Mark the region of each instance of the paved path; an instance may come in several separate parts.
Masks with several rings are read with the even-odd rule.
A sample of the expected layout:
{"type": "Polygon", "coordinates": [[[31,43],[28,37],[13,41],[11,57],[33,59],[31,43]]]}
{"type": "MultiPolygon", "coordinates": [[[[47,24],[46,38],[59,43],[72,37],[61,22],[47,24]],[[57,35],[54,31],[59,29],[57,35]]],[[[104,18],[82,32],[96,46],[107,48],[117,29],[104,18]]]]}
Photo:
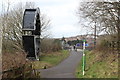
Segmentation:
{"type": "Polygon", "coordinates": [[[72,51],[70,52],[70,56],[62,62],[56,66],[51,68],[47,69],[40,70],[41,74],[41,78],[75,78],[75,70],[78,64],[79,63],[82,56],[82,52],[78,52],[72,51]]]}

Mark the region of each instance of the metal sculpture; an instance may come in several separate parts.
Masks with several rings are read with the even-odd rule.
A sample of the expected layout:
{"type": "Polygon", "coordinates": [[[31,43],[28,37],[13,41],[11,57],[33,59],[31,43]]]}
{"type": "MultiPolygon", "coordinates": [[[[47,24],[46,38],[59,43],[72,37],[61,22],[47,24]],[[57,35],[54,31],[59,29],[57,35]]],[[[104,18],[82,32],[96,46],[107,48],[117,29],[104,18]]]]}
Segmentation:
{"type": "Polygon", "coordinates": [[[22,34],[23,47],[24,49],[27,53],[27,58],[38,59],[39,59],[40,47],[40,41],[41,29],[40,16],[40,12],[39,8],[35,9],[25,9],[23,19],[23,25],[22,29],[23,35],[22,34]]]}

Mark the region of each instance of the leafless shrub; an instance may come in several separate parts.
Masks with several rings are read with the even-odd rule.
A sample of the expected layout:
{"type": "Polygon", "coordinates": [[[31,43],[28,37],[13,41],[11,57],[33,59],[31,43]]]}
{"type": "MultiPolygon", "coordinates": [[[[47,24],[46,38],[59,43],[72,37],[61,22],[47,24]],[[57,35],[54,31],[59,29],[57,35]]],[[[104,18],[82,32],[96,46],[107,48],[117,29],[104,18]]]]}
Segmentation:
{"type": "Polygon", "coordinates": [[[61,44],[59,40],[49,39],[51,38],[46,38],[42,40],[41,43],[41,50],[44,54],[45,53],[53,52],[61,50],[61,44]]]}

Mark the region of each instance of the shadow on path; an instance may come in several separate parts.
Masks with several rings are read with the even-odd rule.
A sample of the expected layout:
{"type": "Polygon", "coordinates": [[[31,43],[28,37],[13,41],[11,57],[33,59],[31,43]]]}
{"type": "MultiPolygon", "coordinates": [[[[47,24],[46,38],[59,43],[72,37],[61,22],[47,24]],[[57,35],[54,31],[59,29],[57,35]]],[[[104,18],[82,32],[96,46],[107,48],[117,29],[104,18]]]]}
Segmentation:
{"type": "Polygon", "coordinates": [[[82,57],[82,52],[71,51],[70,54],[70,56],[66,59],[56,66],[51,68],[40,70],[41,74],[41,78],[75,78],[75,70],[77,66],[80,61],[80,60],[82,57]]]}

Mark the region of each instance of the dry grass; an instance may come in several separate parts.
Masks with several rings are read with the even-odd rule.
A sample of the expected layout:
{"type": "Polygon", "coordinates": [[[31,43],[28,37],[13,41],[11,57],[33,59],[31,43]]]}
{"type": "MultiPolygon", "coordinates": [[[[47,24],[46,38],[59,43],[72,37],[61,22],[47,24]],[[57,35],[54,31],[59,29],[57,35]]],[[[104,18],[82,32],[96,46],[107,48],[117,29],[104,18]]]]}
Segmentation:
{"type": "Polygon", "coordinates": [[[26,55],[24,53],[16,52],[14,53],[6,53],[2,54],[2,67],[3,71],[8,70],[12,68],[17,68],[25,64],[26,62],[26,55]]]}
{"type": "Polygon", "coordinates": [[[16,52],[14,53],[4,53],[2,57],[3,61],[2,59],[2,69],[3,67],[2,71],[6,73],[3,73],[2,78],[20,78],[18,77],[23,78],[35,78],[40,77],[39,72],[37,72],[37,71],[33,69],[31,62],[32,61],[27,60],[26,62],[26,55],[24,53],[16,52]]]}

